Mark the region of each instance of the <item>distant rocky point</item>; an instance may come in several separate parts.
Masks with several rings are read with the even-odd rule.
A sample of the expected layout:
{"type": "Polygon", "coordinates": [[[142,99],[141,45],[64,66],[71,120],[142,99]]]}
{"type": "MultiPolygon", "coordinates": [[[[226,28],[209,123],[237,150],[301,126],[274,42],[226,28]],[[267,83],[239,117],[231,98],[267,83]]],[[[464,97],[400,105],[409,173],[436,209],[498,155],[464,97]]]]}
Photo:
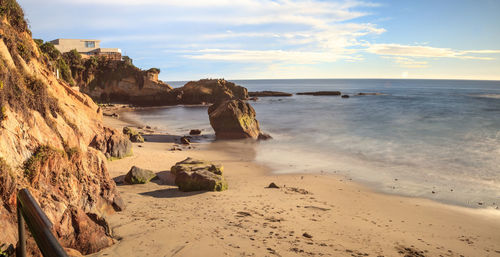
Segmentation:
{"type": "Polygon", "coordinates": [[[289,97],[294,95],[289,93],[284,92],[274,91],[256,91],[252,92],[249,92],[249,96],[252,97],[289,97]]]}
{"type": "Polygon", "coordinates": [[[341,92],[339,91],[318,91],[314,92],[300,92],[296,94],[299,95],[304,95],[321,96],[340,96],[341,94],[341,92]]]}

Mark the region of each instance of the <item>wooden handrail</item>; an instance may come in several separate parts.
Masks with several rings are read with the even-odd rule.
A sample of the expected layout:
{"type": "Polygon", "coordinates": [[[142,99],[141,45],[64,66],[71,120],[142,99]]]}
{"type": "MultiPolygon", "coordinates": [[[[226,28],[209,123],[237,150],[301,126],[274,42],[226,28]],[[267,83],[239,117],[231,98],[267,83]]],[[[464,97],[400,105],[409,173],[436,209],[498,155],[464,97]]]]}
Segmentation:
{"type": "Polygon", "coordinates": [[[17,195],[17,209],[18,225],[19,245],[17,253],[17,257],[26,257],[26,245],[25,222],[35,240],[37,245],[44,257],[67,257],[66,253],[51,231],[53,225],[52,224],[31,194],[28,189],[21,189],[17,195]]]}

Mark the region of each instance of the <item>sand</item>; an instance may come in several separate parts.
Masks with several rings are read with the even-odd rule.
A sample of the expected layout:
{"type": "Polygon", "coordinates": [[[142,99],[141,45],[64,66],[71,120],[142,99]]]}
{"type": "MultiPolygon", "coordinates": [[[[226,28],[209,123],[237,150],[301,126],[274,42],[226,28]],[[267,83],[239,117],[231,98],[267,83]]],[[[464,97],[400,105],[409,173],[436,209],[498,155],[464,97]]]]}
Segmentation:
{"type": "MultiPolygon", "coordinates": [[[[351,182],[342,177],[324,174],[273,175],[267,167],[252,162],[254,155],[252,144],[217,143],[213,144],[193,144],[194,149],[185,148],[181,151],[171,151],[173,136],[158,135],[147,137],[150,141],[134,145],[132,157],[108,162],[109,174],[118,181],[134,165],[155,171],[160,178],[144,185],[130,185],[118,184],[118,189],[127,205],[126,210],[109,216],[109,222],[116,240],[116,244],[92,256],[500,256],[500,215],[498,210],[470,209],[442,204],[429,200],[376,193],[365,187],[351,182]],[[189,156],[223,164],[230,190],[222,192],[180,192],[172,182],[169,173],[170,166],[189,156]],[[273,181],[282,188],[276,189],[265,188],[273,181]]],[[[104,122],[109,126],[120,128],[127,124],[114,118],[106,117],[104,122]]]]}

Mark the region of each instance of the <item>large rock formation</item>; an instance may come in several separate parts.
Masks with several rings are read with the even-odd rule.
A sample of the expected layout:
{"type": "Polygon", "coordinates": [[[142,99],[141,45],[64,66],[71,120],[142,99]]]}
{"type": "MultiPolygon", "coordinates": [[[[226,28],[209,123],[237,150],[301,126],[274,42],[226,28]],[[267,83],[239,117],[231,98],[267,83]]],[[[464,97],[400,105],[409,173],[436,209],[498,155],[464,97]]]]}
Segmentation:
{"type": "Polygon", "coordinates": [[[0,33],[2,37],[0,41],[0,229],[0,242],[17,245],[16,194],[19,189],[28,188],[54,226],[55,235],[64,247],[74,248],[85,254],[93,253],[113,243],[104,217],[105,213],[123,209],[123,203],[107,171],[104,153],[88,146],[96,136],[106,135],[106,130],[102,125],[102,113],[99,107],[86,95],[74,90],[65,82],[56,78],[53,71],[49,66],[50,62],[48,57],[42,53],[32,39],[26,24],[22,10],[14,0],[0,1],[0,33]]]}
{"type": "Polygon", "coordinates": [[[80,91],[84,92],[90,96],[95,100],[101,102],[105,102],[126,103],[144,106],[163,105],[168,105],[169,102],[176,101],[171,93],[172,87],[158,79],[159,69],[152,69],[145,71],[141,70],[130,63],[125,61],[121,61],[104,59],[95,59],[95,65],[88,65],[84,73],[83,80],[79,80],[80,91]]]}
{"type": "Polygon", "coordinates": [[[132,146],[131,142],[128,138],[128,136],[121,133],[115,129],[104,127],[103,133],[99,133],[95,135],[90,144],[90,146],[95,148],[99,150],[104,153],[107,158],[123,158],[132,155],[132,146]]]}
{"type": "Polygon", "coordinates": [[[175,183],[181,191],[222,191],[227,189],[228,185],[223,176],[223,166],[221,165],[213,164],[205,161],[188,158],[171,166],[171,172],[175,177],[175,183]]]}
{"type": "Polygon", "coordinates": [[[237,99],[244,100],[248,99],[248,93],[247,89],[232,82],[227,81],[223,79],[201,79],[203,80],[189,82],[182,87],[174,89],[172,93],[175,94],[176,104],[195,104],[214,103],[227,100],[235,100],[237,99]]]}
{"type": "Polygon", "coordinates": [[[260,131],[259,123],[256,119],[256,113],[249,103],[241,100],[230,100],[215,104],[209,107],[208,112],[211,125],[215,132],[217,139],[240,139],[249,138],[256,139],[259,137],[260,131]]]}

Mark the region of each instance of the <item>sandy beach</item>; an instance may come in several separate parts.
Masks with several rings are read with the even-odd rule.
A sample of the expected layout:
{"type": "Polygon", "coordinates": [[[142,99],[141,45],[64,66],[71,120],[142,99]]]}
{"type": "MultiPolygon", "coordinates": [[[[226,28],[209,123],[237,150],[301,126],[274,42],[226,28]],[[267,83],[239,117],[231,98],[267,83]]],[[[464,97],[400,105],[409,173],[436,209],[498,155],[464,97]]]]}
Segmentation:
{"type": "MultiPolygon", "coordinates": [[[[270,169],[253,162],[252,144],[217,143],[201,144],[192,143],[193,150],[183,146],[183,151],[171,151],[174,136],[167,135],[145,136],[147,143],[133,143],[134,156],[108,162],[109,174],[118,182],[133,165],[154,171],[160,178],[144,185],[127,185],[118,183],[118,189],[127,205],[126,210],[109,216],[110,225],[116,239],[115,245],[91,256],[500,256],[500,216],[497,210],[471,209],[437,203],[429,200],[376,193],[343,177],[323,174],[273,175],[270,169]],[[169,173],[170,167],[188,156],[223,164],[230,190],[220,192],[180,192],[173,183],[169,173]],[[272,181],[282,188],[276,189],[266,188],[272,181]]],[[[120,129],[129,123],[111,117],[105,117],[106,125],[120,129]]]]}

